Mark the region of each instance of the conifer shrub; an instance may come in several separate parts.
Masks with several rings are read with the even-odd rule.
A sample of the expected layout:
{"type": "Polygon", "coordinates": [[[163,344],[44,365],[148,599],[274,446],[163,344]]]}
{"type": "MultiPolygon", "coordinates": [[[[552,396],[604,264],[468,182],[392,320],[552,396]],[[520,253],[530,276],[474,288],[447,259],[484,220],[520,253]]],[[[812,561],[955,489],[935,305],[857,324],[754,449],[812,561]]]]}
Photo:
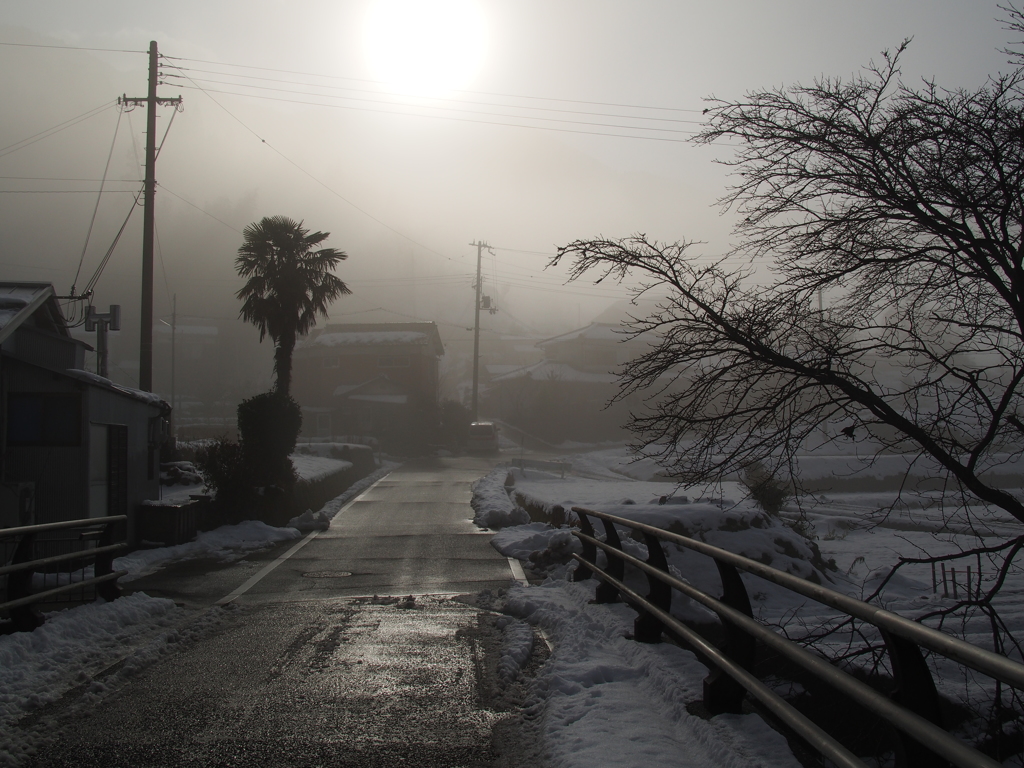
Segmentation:
{"type": "Polygon", "coordinates": [[[273,390],[242,401],[237,408],[237,420],[242,459],[251,475],[260,487],[275,486],[282,489],[289,489],[297,479],[290,457],[295,447],[302,423],[301,409],[297,402],[288,395],[273,390]]]}

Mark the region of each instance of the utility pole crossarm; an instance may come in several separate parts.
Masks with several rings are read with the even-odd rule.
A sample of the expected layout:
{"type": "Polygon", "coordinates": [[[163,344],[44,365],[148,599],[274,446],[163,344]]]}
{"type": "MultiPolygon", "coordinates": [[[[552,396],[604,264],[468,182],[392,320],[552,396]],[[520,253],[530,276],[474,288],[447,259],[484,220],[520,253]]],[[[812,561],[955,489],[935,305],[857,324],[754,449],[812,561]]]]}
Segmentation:
{"type": "MultiPolygon", "coordinates": [[[[149,101],[148,97],[128,97],[123,95],[116,100],[119,105],[142,106],[147,106],[149,101]]],[[[182,105],[183,101],[183,96],[174,97],[156,98],[155,102],[159,106],[173,106],[177,107],[182,105]]]]}

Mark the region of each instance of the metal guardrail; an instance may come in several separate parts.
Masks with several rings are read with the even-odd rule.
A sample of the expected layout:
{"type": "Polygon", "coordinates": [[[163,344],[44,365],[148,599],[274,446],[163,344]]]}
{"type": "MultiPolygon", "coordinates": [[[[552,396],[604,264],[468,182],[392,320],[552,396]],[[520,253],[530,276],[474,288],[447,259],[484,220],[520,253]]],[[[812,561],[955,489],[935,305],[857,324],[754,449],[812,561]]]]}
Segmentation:
{"type": "Polygon", "coordinates": [[[9,561],[0,567],[0,576],[6,576],[6,600],[0,604],[0,612],[8,613],[16,631],[29,631],[43,624],[43,618],[33,606],[49,601],[62,594],[95,586],[96,595],[106,600],[113,600],[120,596],[121,590],[115,581],[128,572],[124,570],[113,571],[114,553],[127,548],[127,541],[114,541],[115,524],[127,521],[127,516],[120,515],[0,529],[0,540],[17,540],[14,551],[9,561]],[[62,562],[85,562],[91,560],[93,565],[93,577],[32,593],[32,574],[40,569],[45,569],[62,562]],[[78,540],[87,543],[85,549],[38,558],[32,558],[39,534],[68,529],[79,529],[78,540]]]}
{"type": "Polygon", "coordinates": [[[713,714],[738,711],[747,692],[821,754],[839,766],[862,768],[865,764],[840,743],[749,673],[758,641],[885,720],[896,729],[902,748],[902,762],[911,768],[947,766],[999,768],[1000,763],[967,746],[941,728],[938,693],[920,648],[928,649],[1018,689],[1024,689],[1024,666],[901,616],[703,542],[642,523],[580,507],[573,507],[582,530],[573,532],[583,545],[583,555],[572,554],[579,564],[573,577],[576,582],[595,576],[599,579],[595,601],[601,603],[623,600],[639,612],[634,625],[634,639],[643,642],[658,642],[663,632],[677,637],[704,657],[715,670],[704,681],[704,706],[713,714]],[[738,569],[755,575],[879,628],[891,663],[896,690],[888,697],[753,619],[749,598],[738,569]],[[671,575],[661,543],[675,544],[715,559],[725,592],[719,600],[671,575]],[[670,614],[672,591],[676,590],[718,614],[727,633],[725,649],[719,649],[670,614]],[[616,525],[641,533],[648,547],[648,558],[645,562],[624,552],[616,525]],[[626,563],[646,574],[650,593],[643,597],[623,582],[626,563]],[[606,540],[597,540],[590,517],[602,520],[606,540]],[[607,554],[607,571],[597,567],[598,548],[607,554]]]}

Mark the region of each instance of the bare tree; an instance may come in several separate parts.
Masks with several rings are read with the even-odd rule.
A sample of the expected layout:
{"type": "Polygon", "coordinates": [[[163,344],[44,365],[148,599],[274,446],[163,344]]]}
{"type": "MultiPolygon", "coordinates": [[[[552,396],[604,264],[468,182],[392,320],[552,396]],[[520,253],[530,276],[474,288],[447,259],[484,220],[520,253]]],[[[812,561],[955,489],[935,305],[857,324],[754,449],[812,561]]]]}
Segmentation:
{"type": "Polygon", "coordinates": [[[627,331],[656,339],[650,351],[623,367],[619,398],[645,390],[651,410],[634,413],[631,424],[640,445],[696,482],[714,479],[761,461],[771,469],[792,468],[799,443],[824,430],[836,439],[869,438],[878,452],[917,453],[969,496],[997,506],[1024,522],[1024,502],[989,481],[991,471],[1021,450],[1024,427],[1021,381],[1024,376],[1024,124],[1020,71],[992,77],[978,89],[947,91],[928,81],[914,88],[902,83],[898,64],[907,43],[849,81],[822,79],[812,85],[753,92],[740,101],[711,100],[700,143],[724,141],[739,147],[725,164],[734,170],[734,184],[720,203],[739,214],[737,255],[772,264],[773,278],[767,286],[752,283],[749,270],[728,270],[723,260],[708,266],[691,257],[693,243],[662,244],[638,234],[628,239],[576,241],[560,249],[552,264],[571,259],[571,280],[592,272],[622,280],[630,274],[644,278],[636,294],[668,288],[669,295],[650,316],[632,318],[627,331]],[[829,306],[818,310],[823,293],[829,306]]]}

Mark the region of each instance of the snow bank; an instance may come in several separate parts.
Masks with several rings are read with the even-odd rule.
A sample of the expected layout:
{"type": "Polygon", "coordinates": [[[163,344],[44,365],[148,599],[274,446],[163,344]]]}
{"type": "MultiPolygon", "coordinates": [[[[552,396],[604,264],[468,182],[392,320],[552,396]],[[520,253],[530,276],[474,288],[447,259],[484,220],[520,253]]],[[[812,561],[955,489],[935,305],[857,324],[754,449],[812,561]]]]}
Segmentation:
{"type": "Polygon", "coordinates": [[[631,630],[634,613],[621,605],[589,605],[593,587],[552,580],[542,586],[511,588],[505,611],[545,630],[553,642],[554,651],[533,682],[525,707],[527,716],[539,717],[550,764],[556,768],[614,768],[618,766],[659,765],[794,768],[799,765],[784,739],[755,715],[720,715],[707,721],[688,713],[686,703],[702,698],[701,682],[708,672],[691,653],[671,644],[648,645],[624,639],[631,630]]]}
{"type": "Polygon", "coordinates": [[[351,462],[333,458],[299,453],[294,453],[289,457],[300,479],[311,482],[319,480],[334,474],[348,469],[353,466],[351,462]]]}
{"type": "Polygon", "coordinates": [[[259,521],[246,521],[235,525],[223,526],[212,531],[200,533],[194,541],[180,545],[147,550],[139,550],[114,560],[114,569],[126,569],[130,573],[121,580],[128,581],[147,575],[172,562],[200,558],[210,558],[224,562],[233,562],[243,557],[246,553],[265,548],[277,543],[297,538],[302,535],[295,527],[276,528],[259,521]]]}
{"type": "Polygon", "coordinates": [[[492,546],[505,556],[529,562],[531,568],[538,571],[545,571],[568,562],[572,552],[582,553],[582,547],[578,539],[567,529],[556,528],[546,523],[537,522],[511,527],[498,531],[491,541],[492,546]]]}
{"type": "MultiPolygon", "coordinates": [[[[750,558],[816,583],[829,583],[837,566],[823,557],[817,544],[776,518],[769,517],[750,501],[737,502],[723,496],[724,488],[712,495],[708,489],[696,489],[700,497],[694,502],[683,496],[669,497],[675,487],[664,483],[573,478],[562,480],[531,471],[527,480],[517,479],[515,494],[525,506],[547,511],[559,506],[566,510],[579,506],[612,514],[684,535],[750,558]]],[[[503,529],[491,542],[502,554],[530,562],[535,570],[546,571],[568,561],[569,552],[582,550],[569,530],[535,523],[503,529]]],[[[670,569],[700,588],[715,593],[720,587],[717,571],[710,559],[681,547],[665,546],[670,569]]],[[[620,531],[625,551],[644,560],[647,556],[646,546],[630,538],[629,530],[620,531]]],[[[779,590],[757,580],[753,591],[762,599],[780,597],[779,590]]],[[[596,519],[591,519],[599,536],[604,537],[603,525],[596,519]]]]}
{"type": "Polygon", "coordinates": [[[174,627],[185,617],[185,612],[168,599],[154,598],[141,592],[107,603],[93,603],[50,614],[43,625],[31,632],[21,632],[0,637],[0,729],[5,735],[0,741],[0,765],[15,766],[28,754],[38,736],[32,732],[14,726],[25,715],[57,700],[73,687],[85,686],[85,697],[97,695],[107,688],[109,681],[103,682],[101,673],[115,662],[128,658],[117,674],[123,676],[136,672],[182,638],[182,631],[174,627]]]}
{"type": "Polygon", "coordinates": [[[503,485],[509,470],[499,467],[473,484],[471,505],[475,512],[474,523],[480,527],[497,529],[513,525],[519,525],[529,522],[529,516],[526,511],[516,506],[510,499],[503,485]]]}
{"type": "Polygon", "coordinates": [[[533,630],[529,624],[515,619],[510,616],[503,616],[497,620],[497,627],[502,630],[502,642],[498,667],[499,679],[506,684],[513,682],[518,678],[520,672],[531,656],[534,646],[534,637],[533,630]]]}
{"type": "Polygon", "coordinates": [[[383,460],[382,465],[379,469],[356,482],[344,492],[323,506],[320,512],[332,519],[341,508],[372,485],[398,467],[399,463],[383,460]]]}
{"type": "Polygon", "coordinates": [[[304,513],[289,520],[287,527],[294,528],[301,533],[307,533],[317,530],[328,530],[331,518],[322,510],[315,514],[311,509],[307,509],[304,513]]]}

